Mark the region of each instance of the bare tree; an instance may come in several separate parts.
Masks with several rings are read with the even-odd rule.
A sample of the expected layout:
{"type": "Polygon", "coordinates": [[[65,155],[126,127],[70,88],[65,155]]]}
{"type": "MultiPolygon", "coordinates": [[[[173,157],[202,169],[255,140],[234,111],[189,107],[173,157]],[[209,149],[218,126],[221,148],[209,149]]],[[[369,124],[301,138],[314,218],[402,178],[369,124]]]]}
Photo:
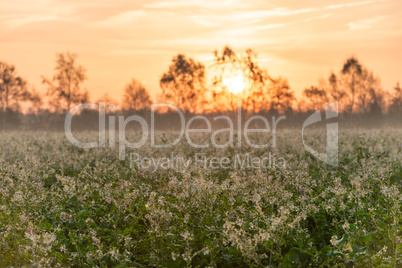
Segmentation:
{"type": "Polygon", "coordinates": [[[266,70],[262,68],[258,65],[257,58],[257,54],[250,48],[246,50],[246,56],[242,59],[244,67],[243,69],[246,76],[248,80],[248,92],[247,96],[246,105],[251,107],[253,114],[257,112],[257,111],[266,110],[270,102],[269,97],[268,84],[272,81],[266,70]]]}
{"type": "Polygon", "coordinates": [[[61,109],[69,111],[72,105],[73,105],[88,101],[89,95],[86,90],[82,90],[81,85],[87,78],[85,73],[87,72],[82,66],[77,63],[77,55],[68,52],[64,54],[62,53],[57,54],[56,61],[55,74],[51,80],[44,77],[42,77],[42,83],[48,85],[48,90],[47,95],[52,98],[51,104],[57,112],[61,109]]]}
{"type": "Polygon", "coordinates": [[[243,108],[245,112],[251,111],[254,113],[257,111],[267,109],[267,105],[269,101],[267,97],[267,81],[269,81],[269,77],[266,71],[258,65],[257,58],[257,54],[251,49],[247,49],[244,56],[237,56],[233,49],[226,45],[220,54],[217,50],[214,53],[214,63],[212,66],[215,70],[216,74],[213,80],[214,89],[213,96],[219,109],[227,109],[234,110],[237,104],[235,103],[237,99],[241,99],[243,108]],[[232,79],[237,76],[240,76],[243,88],[240,92],[235,93],[228,87],[233,86],[240,86],[238,85],[228,85],[225,80],[232,79]]]}
{"type": "Polygon", "coordinates": [[[317,110],[321,108],[324,104],[328,102],[328,98],[326,90],[322,88],[314,87],[316,86],[312,86],[309,88],[304,89],[303,94],[307,99],[307,101],[309,104],[308,106],[309,110],[317,110]]]}
{"type": "Polygon", "coordinates": [[[162,90],[162,93],[160,97],[161,101],[173,103],[174,104],[184,111],[195,113],[201,108],[205,98],[205,68],[203,64],[195,61],[191,58],[187,59],[185,55],[179,54],[172,59],[172,62],[167,72],[163,74],[160,80],[160,86],[162,90]]]}
{"type": "Polygon", "coordinates": [[[373,72],[369,71],[365,68],[363,68],[360,84],[359,90],[357,93],[357,98],[356,105],[357,103],[356,112],[369,113],[367,112],[376,113],[381,113],[385,106],[384,99],[385,94],[381,87],[379,78],[374,76],[373,72]]]}
{"type": "Polygon", "coordinates": [[[266,70],[259,66],[257,54],[251,49],[247,49],[244,56],[237,56],[235,52],[229,47],[225,46],[221,54],[217,51],[214,52],[214,66],[218,66],[217,73],[214,80],[215,91],[213,95],[217,100],[220,96],[219,108],[225,107],[221,103],[227,103],[232,111],[236,106],[234,99],[241,99],[243,104],[243,108],[246,113],[250,111],[254,113],[258,111],[275,109],[282,112],[291,108],[292,104],[295,99],[293,94],[286,79],[280,78],[273,78],[269,76],[266,70]],[[230,90],[226,88],[225,81],[229,77],[237,74],[239,71],[245,79],[244,88],[240,93],[235,96],[230,90]]]}
{"type": "Polygon", "coordinates": [[[392,94],[391,95],[390,105],[389,108],[389,112],[397,114],[401,114],[402,112],[402,90],[399,84],[400,83],[397,83],[392,94]]]}
{"type": "Polygon", "coordinates": [[[137,80],[133,79],[132,80],[129,84],[127,84],[124,90],[124,94],[122,103],[125,110],[130,110],[137,111],[146,109],[150,108],[151,102],[152,104],[151,99],[149,94],[145,87],[139,82],[137,80]]]}
{"type": "Polygon", "coordinates": [[[354,107],[357,93],[360,81],[360,78],[363,72],[362,67],[356,58],[352,57],[348,59],[347,59],[343,66],[341,73],[343,75],[343,79],[345,90],[349,98],[349,102],[347,108],[346,107],[347,112],[353,112],[354,107]]]}
{"type": "Polygon", "coordinates": [[[230,79],[230,76],[239,75],[243,75],[242,71],[241,60],[237,56],[233,49],[226,45],[223,49],[221,54],[216,49],[214,52],[214,62],[212,66],[216,74],[213,78],[212,84],[214,88],[212,92],[212,96],[214,105],[213,109],[221,110],[222,111],[226,110],[230,110],[234,115],[237,104],[236,103],[236,97],[234,93],[230,91],[229,85],[225,83],[225,79],[230,79]]]}
{"type": "Polygon", "coordinates": [[[345,110],[350,113],[355,112],[365,113],[370,112],[374,112],[381,113],[385,106],[384,99],[384,92],[381,88],[379,79],[370,71],[365,67],[355,58],[353,57],[347,59],[344,64],[340,74],[340,85],[347,100],[347,102],[345,110]]]}
{"type": "MultiPolygon", "coordinates": [[[[329,86],[328,87],[328,92],[330,96],[331,99],[334,100],[341,102],[345,99],[346,95],[346,92],[340,87],[339,78],[332,72],[328,79],[329,86]]],[[[325,81],[322,81],[322,87],[325,87],[326,84],[325,81]]]]}
{"type": "Polygon", "coordinates": [[[29,94],[30,95],[29,98],[30,106],[29,110],[31,113],[38,114],[41,110],[43,106],[43,98],[41,94],[34,88],[33,87],[29,94]]]}
{"type": "Polygon", "coordinates": [[[295,100],[294,92],[292,91],[291,90],[289,85],[287,79],[285,79],[280,77],[276,79],[271,79],[272,83],[272,85],[269,90],[270,97],[271,101],[271,109],[272,109],[278,112],[283,113],[291,109],[292,109],[292,105],[295,100]]]}
{"type": "Polygon", "coordinates": [[[340,110],[349,113],[357,112],[362,113],[381,113],[385,108],[385,94],[380,85],[380,80],[370,71],[366,68],[355,58],[353,57],[346,60],[339,74],[338,75],[331,73],[327,81],[323,80],[320,80],[320,85],[317,87],[312,86],[310,89],[305,89],[303,94],[309,99],[308,101],[314,106],[323,104],[329,101],[338,101],[339,103],[340,110]]]}
{"type": "Polygon", "coordinates": [[[19,107],[19,101],[23,101],[29,99],[30,93],[27,89],[25,80],[17,75],[15,67],[4,62],[0,62],[0,94],[1,108],[3,120],[3,128],[5,128],[7,123],[7,114],[11,109],[11,107],[18,111],[19,107]]]}

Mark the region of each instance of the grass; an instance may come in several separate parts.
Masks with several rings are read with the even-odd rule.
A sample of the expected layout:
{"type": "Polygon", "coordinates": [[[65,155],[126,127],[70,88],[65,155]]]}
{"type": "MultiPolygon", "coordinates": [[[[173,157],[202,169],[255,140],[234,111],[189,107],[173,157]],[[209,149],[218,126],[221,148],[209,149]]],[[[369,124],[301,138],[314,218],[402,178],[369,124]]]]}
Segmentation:
{"type": "MultiPolygon", "coordinates": [[[[264,267],[305,267],[310,266],[333,267],[398,267],[402,266],[401,217],[402,194],[402,129],[382,130],[344,130],[339,135],[339,166],[331,167],[317,160],[304,149],[299,133],[289,130],[280,132],[276,148],[254,149],[244,145],[221,149],[209,148],[198,151],[183,142],[170,149],[152,149],[148,144],[138,149],[126,149],[126,160],[118,160],[118,149],[108,148],[81,149],[69,143],[61,133],[29,132],[25,133],[7,132],[0,133],[0,266],[53,267],[264,267]],[[233,161],[239,154],[254,157],[272,157],[277,160],[284,159],[285,167],[279,165],[262,168],[229,165],[225,168],[213,168],[192,164],[185,170],[175,166],[144,169],[130,165],[129,153],[151,158],[174,157],[194,160],[198,152],[207,157],[225,157],[233,161]]],[[[310,135],[309,145],[316,148],[325,132],[313,131],[310,135]]],[[[94,140],[94,133],[84,133],[80,136],[94,140]]],[[[164,133],[163,139],[171,140],[169,133],[164,133]]],[[[129,139],[136,140],[134,134],[129,139]]]]}

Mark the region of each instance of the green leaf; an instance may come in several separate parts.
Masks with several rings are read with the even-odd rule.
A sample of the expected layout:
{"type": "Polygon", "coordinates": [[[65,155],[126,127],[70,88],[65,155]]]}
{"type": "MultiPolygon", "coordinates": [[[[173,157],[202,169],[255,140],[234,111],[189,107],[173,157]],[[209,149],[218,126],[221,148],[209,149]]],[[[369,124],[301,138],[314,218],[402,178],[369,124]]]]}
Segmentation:
{"type": "Polygon", "coordinates": [[[377,226],[380,230],[385,231],[387,228],[386,222],[385,224],[383,221],[379,220],[377,222],[377,226]]]}
{"type": "Polygon", "coordinates": [[[225,254],[223,255],[224,259],[229,260],[227,261],[232,260],[230,259],[234,256],[230,254],[225,254]]]}
{"type": "Polygon", "coordinates": [[[370,234],[366,234],[361,236],[362,241],[366,243],[372,240],[372,235],[370,234]]]}
{"type": "Polygon", "coordinates": [[[355,252],[359,253],[362,252],[361,248],[357,245],[356,244],[352,244],[354,245],[352,246],[355,252]]]}
{"type": "Polygon", "coordinates": [[[300,256],[301,263],[309,263],[311,260],[313,256],[314,255],[310,253],[310,252],[302,250],[300,256]]]}
{"type": "Polygon", "coordinates": [[[80,227],[82,227],[80,228],[85,227],[85,221],[81,219],[80,219],[77,224],[79,228],[80,227]]]}
{"type": "Polygon", "coordinates": [[[210,239],[206,239],[204,242],[204,243],[210,250],[212,247],[212,240],[210,239]]]}
{"type": "Polygon", "coordinates": [[[290,261],[292,262],[296,262],[300,261],[300,250],[297,248],[291,248],[288,254],[287,255],[290,261]]]}
{"type": "Polygon", "coordinates": [[[344,256],[345,255],[341,252],[337,251],[330,251],[327,255],[327,256],[338,255],[344,256]]]}
{"type": "Polygon", "coordinates": [[[88,213],[87,212],[86,210],[83,210],[79,212],[78,215],[79,218],[84,218],[85,219],[86,218],[88,213]]]}
{"type": "Polygon", "coordinates": [[[272,241],[268,241],[264,244],[265,250],[267,250],[271,247],[272,243],[272,241]]]}

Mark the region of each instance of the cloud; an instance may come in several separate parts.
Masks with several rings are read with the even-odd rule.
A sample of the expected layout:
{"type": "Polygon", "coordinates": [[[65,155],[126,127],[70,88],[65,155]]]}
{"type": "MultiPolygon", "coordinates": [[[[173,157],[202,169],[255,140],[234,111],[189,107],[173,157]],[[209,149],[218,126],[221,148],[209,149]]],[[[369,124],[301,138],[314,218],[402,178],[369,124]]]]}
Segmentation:
{"type": "Polygon", "coordinates": [[[374,1],[363,1],[359,2],[354,2],[341,4],[333,5],[326,6],[324,9],[337,9],[347,7],[359,6],[362,5],[374,3],[374,1]]]}
{"type": "MultiPolygon", "coordinates": [[[[164,70],[172,55],[180,52],[207,60],[215,49],[219,49],[228,44],[240,52],[249,47],[255,49],[263,57],[271,59],[269,69],[289,76],[290,80],[310,82],[305,66],[309,66],[319,72],[329,60],[336,61],[349,53],[366,52],[368,56],[385,57],[388,48],[393,54],[389,61],[397,61],[394,57],[398,52],[398,39],[401,34],[401,0],[334,0],[327,2],[312,0],[299,1],[261,0],[242,1],[238,0],[138,0],[134,1],[126,0],[113,1],[103,0],[14,0],[0,2],[0,47],[6,59],[24,67],[29,65],[25,62],[34,56],[50,58],[45,65],[52,61],[54,51],[71,50],[77,53],[87,61],[89,70],[94,70],[89,81],[93,87],[105,87],[102,83],[108,83],[107,88],[122,78],[120,72],[129,76],[134,74],[152,82],[164,70]],[[109,74],[110,84],[102,74],[109,74]],[[385,53],[372,53],[374,48],[385,53]],[[116,66],[111,74],[110,65],[116,66]]],[[[40,71],[36,66],[30,69],[34,80],[46,71],[40,71]]]]}
{"type": "Polygon", "coordinates": [[[0,19],[0,24],[1,22],[5,25],[11,28],[13,28],[21,26],[26,24],[39,22],[52,21],[65,21],[70,20],[61,16],[55,15],[41,15],[31,14],[33,15],[24,16],[12,15],[5,19],[0,19]]]}
{"type": "Polygon", "coordinates": [[[386,16],[378,16],[380,17],[371,18],[348,23],[349,30],[357,30],[370,29],[374,27],[375,25],[384,20],[388,17],[386,16]]]}
{"type": "Polygon", "coordinates": [[[194,7],[211,9],[232,8],[239,8],[248,6],[250,6],[243,3],[241,3],[237,0],[227,0],[223,1],[207,0],[197,0],[191,1],[187,0],[184,0],[180,1],[162,1],[150,4],[145,4],[143,7],[145,8],[156,9],[189,8],[194,7]]]}
{"type": "Polygon", "coordinates": [[[32,5],[32,2],[19,1],[14,1],[0,4],[0,25],[13,29],[27,24],[46,21],[63,21],[72,20],[71,16],[75,10],[75,6],[67,4],[55,3],[45,0],[40,0],[35,2],[35,5],[32,5]]]}
{"type": "Polygon", "coordinates": [[[98,27],[105,27],[109,28],[118,27],[125,25],[131,24],[136,21],[144,17],[148,14],[146,11],[142,10],[130,10],[108,18],[102,21],[99,21],[92,24],[93,26],[98,27]]]}
{"type": "Polygon", "coordinates": [[[243,25],[257,23],[266,20],[281,17],[291,16],[316,11],[312,8],[308,8],[295,10],[291,10],[284,8],[276,8],[269,10],[249,10],[241,11],[225,12],[224,14],[218,13],[212,13],[191,16],[192,19],[197,23],[205,25],[214,26],[223,26],[229,23],[234,23],[243,25]]]}

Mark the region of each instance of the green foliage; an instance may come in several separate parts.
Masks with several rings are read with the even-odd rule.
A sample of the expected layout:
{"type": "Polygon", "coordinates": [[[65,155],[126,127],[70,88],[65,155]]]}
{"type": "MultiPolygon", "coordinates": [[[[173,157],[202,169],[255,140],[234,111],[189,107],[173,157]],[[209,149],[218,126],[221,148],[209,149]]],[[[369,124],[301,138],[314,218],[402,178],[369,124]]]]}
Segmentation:
{"type": "MultiPolygon", "coordinates": [[[[293,142],[296,136],[291,132],[285,132],[275,153],[288,161],[285,169],[277,168],[264,169],[234,168],[205,169],[194,166],[185,171],[174,169],[145,170],[131,167],[127,161],[118,161],[118,151],[110,148],[80,149],[71,145],[58,134],[26,134],[2,133],[0,144],[0,266],[123,267],[303,267],[317,266],[324,267],[398,267],[402,265],[401,241],[402,224],[401,169],[402,151],[396,144],[401,144],[401,131],[342,132],[340,136],[340,165],[336,168],[327,166],[304,152],[302,145],[293,142]]],[[[229,148],[218,153],[231,159],[239,152],[248,152],[253,155],[263,154],[244,146],[240,148],[229,148]]],[[[168,155],[171,151],[156,151],[146,146],[136,150],[139,154],[151,156],[168,155]]],[[[174,148],[174,153],[186,157],[194,155],[191,146],[181,144],[174,148]]],[[[218,152],[208,148],[206,155],[213,155],[218,152]]]]}

